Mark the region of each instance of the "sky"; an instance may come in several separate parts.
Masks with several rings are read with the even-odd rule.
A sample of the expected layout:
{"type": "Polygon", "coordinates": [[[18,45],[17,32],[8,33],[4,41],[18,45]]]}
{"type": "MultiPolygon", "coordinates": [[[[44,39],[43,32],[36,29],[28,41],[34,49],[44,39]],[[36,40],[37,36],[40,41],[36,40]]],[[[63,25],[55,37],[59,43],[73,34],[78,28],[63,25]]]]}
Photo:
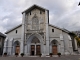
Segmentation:
{"type": "Polygon", "coordinates": [[[80,0],[0,0],[0,32],[4,33],[9,30],[18,25],[22,23],[22,16],[21,12],[22,12],[30,7],[35,4],[43,7],[49,10],[49,20],[50,24],[57,26],[61,28],[64,28],[70,31],[75,31],[80,30],[80,6],[78,6],[78,4],[80,1],[80,0]]]}

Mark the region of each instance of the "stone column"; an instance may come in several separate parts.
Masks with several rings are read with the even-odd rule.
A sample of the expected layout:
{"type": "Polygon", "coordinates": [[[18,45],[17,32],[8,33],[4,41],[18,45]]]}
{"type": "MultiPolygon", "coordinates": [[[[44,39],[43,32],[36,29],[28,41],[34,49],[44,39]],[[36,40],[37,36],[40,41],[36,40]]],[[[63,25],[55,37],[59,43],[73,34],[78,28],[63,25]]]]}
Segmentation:
{"type": "Polygon", "coordinates": [[[20,53],[24,53],[24,47],[25,35],[25,13],[23,13],[22,25],[22,30],[21,41],[20,49],[20,53]]]}
{"type": "Polygon", "coordinates": [[[13,38],[10,39],[9,47],[10,45],[9,50],[11,56],[12,54],[12,46],[13,38]]]}
{"type": "Polygon", "coordinates": [[[12,54],[13,55],[15,55],[15,47],[13,45],[12,49],[13,47],[12,54]]]}
{"type": "Polygon", "coordinates": [[[60,44],[59,48],[60,46],[60,51],[59,51],[63,56],[64,52],[64,42],[63,33],[63,31],[61,35],[60,33],[60,41],[59,46],[60,44]]]}
{"type": "Polygon", "coordinates": [[[60,47],[60,44],[58,44],[58,52],[62,53],[61,52],[60,47]]]}
{"type": "Polygon", "coordinates": [[[27,50],[28,52],[27,47],[27,43],[25,46],[25,54],[27,57],[28,53],[27,50]]]}
{"type": "Polygon", "coordinates": [[[49,18],[48,14],[48,10],[45,10],[45,17],[46,23],[45,21],[46,27],[46,55],[49,55],[49,33],[48,22],[48,18],[49,18]]]}
{"type": "Polygon", "coordinates": [[[6,51],[7,53],[7,44],[8,38],[6,38],[4,42],[4,44],[3,55],[6,51]]]}
{"type": "Polygon", "coordinates": [[[35,51],[34,55],[36,56],[36,43],[35,46],[35,51]]]}
{"type": "Polygon", "coordinates": [[[24,21],[25,28],[24,26],[25,30],[24,29],[25,36],[25,40],[24,43],[27,44],[27,40],[26,39],[27,39],[26,35],[27,37],[26,33],[27,35],[27,29],[28,25],[27,27],[28,18],[27,20],[27,15],[25,15],[25,23],[24,21]]]}

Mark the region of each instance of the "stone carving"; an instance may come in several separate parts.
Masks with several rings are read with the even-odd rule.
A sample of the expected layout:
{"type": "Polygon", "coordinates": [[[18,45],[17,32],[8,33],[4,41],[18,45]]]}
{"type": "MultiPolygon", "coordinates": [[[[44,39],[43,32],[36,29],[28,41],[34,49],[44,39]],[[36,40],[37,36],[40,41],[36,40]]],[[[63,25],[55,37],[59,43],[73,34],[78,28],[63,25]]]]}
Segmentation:
{"type": "Polygon", "coordinates": [[[39,33],[42,37],[44,40],[44,33],[39,33]]]}
{"type": "Polygon", "coordinates": [[[40,43],[39,39],[36,37],[35,36],[31,42],[32,43],[40,43]]]}
{"type": "Polygon", "coordinates": [[[32,34],[31,33],[27,33],[26,35],[25,42],[26,45],[27,41],[28,37],[32,34]]]}
{"type": "Polygon", "coordinates": [[[36,13],[32,19],[32,29],[35,30],[39,30],[39,21],[37,15],[36,17],[36,13]]]}

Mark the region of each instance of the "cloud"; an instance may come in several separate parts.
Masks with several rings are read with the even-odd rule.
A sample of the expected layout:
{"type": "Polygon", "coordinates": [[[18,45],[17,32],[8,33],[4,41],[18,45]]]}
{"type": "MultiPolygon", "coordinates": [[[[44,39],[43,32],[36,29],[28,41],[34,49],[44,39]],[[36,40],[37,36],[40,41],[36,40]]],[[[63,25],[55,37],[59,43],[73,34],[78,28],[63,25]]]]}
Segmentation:
{"type": "Polygon", "coordinates": [[[72,31],[73,30],[80,30],[79,25],[80,27],[80,20],[79,22],[80,18],[79,19],[80,15],[80,7],[78,7],[78,4],[80,0],[48,0],[50,1],[46,0],[10,0],[4,1],[6,0],[0,0],[0,31],[4,33],[6,31],[14,27],[15,26],[16,26],[22,22],[22,16],[21,12],[28,8],[34,4],[36,4],[43,7],[47,9],[49,9],[50,15],[49,14],[50,20],[49,19],[50,23],[51,24],[52,24],[62,28],[65,27],[67,29],[72,31]]]}

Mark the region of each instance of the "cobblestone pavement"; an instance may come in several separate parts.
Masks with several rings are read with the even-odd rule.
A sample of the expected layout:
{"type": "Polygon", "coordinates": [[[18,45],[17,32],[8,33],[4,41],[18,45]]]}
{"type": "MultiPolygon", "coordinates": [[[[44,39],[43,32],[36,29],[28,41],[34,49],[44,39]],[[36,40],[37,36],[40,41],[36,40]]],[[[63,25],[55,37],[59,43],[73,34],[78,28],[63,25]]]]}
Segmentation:
{"type": "Polygon", "coordinates": [[[67,56],[55,57],[0,57],[0,60],[80,60],[80,55],[73,55],[75,56],[70,55],[69,57],[69,55],[67,56]]]}

